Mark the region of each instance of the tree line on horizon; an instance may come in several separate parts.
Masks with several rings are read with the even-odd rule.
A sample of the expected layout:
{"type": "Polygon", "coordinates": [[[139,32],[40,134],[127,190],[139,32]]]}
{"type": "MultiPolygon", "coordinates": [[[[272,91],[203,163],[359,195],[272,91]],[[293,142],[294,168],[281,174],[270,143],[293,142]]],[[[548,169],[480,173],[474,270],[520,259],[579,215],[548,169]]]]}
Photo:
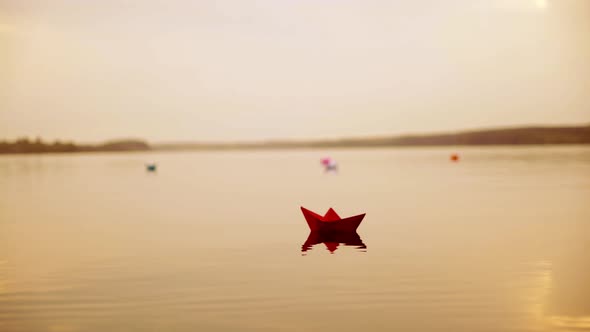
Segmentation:
{"type": "Polygon", "coordinates": [[[70,141],[63,142],[59,140],[52,142],[46,142],[38,137],[34,140],[24,137],[13,140],[15,141],[0,140],[0,154],[42,153],[63,153],[103,151],[142,151],[149,150],[150,146],[145,142],[138,140],[126,140],[114,141],[96,145],[84,145],[76,144],[70,141]]]}
{"type": "Polygon", "coordinates": [[[293,148],[325,148],[411,146],[434,146],[455,145],[459,146],[506,145],[580,144],[590,144],[590,125],[585,126],[557,127],[527,127],[480,130],[441,134],[396,136],[369,138],[351,138],[331,140],[289,141],[248,142],[238,143],[178,143],[164,144],[152,146],[142,140],[132,139],[112,141],[96,145],[83,145],[62,141],[44,142],[40,137],[33,140],[26,138],[19,138],[13,141],[0,141],[0,154],[39,153],[61,153],[111,151],[183,150],[212,150],[235,149],[270,149],[293,148]]]}

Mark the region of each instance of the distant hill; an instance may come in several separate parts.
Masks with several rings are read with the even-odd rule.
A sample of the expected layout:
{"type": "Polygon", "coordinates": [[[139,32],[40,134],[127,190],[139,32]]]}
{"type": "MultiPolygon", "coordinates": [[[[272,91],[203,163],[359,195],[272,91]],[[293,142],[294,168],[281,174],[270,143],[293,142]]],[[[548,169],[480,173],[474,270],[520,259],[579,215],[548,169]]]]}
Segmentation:
{"type": "Polygon", "coordinates": [[[151,149],[150,145],[144,141],[138,140],[128,139],[130,140],[124,140],[110,141],[96,146],[90,147],[97,151],[143,151],[151,149]]]}
{"type": "Polygon", "coordinates": [[[96,145],[80,145],[69,142],[62,142],[58,141],[51,143],[44,142],[39,138],[33,141],[26,138],[22,138],[11,142],[9,141],[0,141],[0,154],[40,153],[61,153],[84,152],[113,151],[141,151],[150,150],[151,148],[146,142],[139,140],[135,140],[131,139],[125,140],[112,141],[96,145]]]}
{"type": "Polygon", "coordinates": [[[411,135],[395,137],[367,139],[365,140],[341,140],[340,143],[349,144],[360,144],[392,146],[429,146],[452,145],[534,145],[557,144],[590,144],[590,126],[584,126],[582,127],[535,127],[491,129],[453,133],[434,134],[426,135],[411,135]]]}
{"type": "Polygon", "coordinates": [[[234,143],[175,143],[155,145],[153,149],[164,150],[209,150],[232,149],[275,149],[286,148],[363,147],[386,147],[464,145],[537,145],[560,144],[590,144],[590,126],[571,126],[567,127],[533,127],[490,129],[451,133],[379,137],[365,138],[349,138],[326,140],[292,141],[277,141],[234,143]]]}

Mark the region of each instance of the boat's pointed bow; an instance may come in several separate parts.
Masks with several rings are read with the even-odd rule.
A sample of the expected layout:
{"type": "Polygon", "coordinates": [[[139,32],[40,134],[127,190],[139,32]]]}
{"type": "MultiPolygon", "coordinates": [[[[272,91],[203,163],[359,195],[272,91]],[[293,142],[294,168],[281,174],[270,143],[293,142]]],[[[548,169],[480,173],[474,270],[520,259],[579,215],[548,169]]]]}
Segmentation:
{"type": "Polygon", "coordinates": [[[315,231],[318,230],[319,226],[318,224],[322,218],[321,216],[301,206],[301,210],[311,231],[315,231]]]}
{"type": "Polygon", "coordinates": [[[350,230],[352,230],[356,231],[356,230],[360,225],[364,218],[366,214],[362,214],[348,218],[347,219],[347,224],[350,230]]]}

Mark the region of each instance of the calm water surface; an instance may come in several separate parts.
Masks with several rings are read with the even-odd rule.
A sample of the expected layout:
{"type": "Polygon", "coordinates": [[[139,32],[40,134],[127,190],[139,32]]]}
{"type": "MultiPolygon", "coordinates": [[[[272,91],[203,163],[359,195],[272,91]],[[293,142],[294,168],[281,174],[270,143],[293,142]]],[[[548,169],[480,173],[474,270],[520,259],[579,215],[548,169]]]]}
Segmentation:
{"type": "Polygon", "coordinates": [[[96,154],[0,157],[0,332],[74,331],[482,331],[590,331],[590,147],[545,147],[541,148],[460,148],[462,162],[449,163],[450,148],[316,151],[96,154]],[[368,213],[355,238],[347,240],[350,245],[333,246],[348,239],[329,239],[306,244],[310,233],[299,209],[301,205],[321,213],[333,206],[341,216],[368,213]],[[340,174],[324,174],[318,161],[327,152],[340,162],[340,174]],[[144,164],[153,161],[158,162],[158,173],[146,173],[144,164]]]}

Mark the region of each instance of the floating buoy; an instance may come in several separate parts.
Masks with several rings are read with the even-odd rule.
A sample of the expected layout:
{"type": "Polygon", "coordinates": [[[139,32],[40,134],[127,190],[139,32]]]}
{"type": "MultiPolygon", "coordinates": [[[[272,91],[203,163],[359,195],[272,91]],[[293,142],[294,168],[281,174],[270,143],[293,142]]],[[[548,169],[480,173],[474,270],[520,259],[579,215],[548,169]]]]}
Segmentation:
{"type": "Polygon", "coordinates": [[[320,161],[322,165],[323,165],[326,171],[337,171],[338,168],[337,164],[335,160],[329,157],[325,158],[322,158],[320,161]]]}
{"type": "Polygon", "coordinates": [[[155,172],[157,169],[157,165],[155,164],[147,164],[146,166],[146,170],[149,172],[155,172]]]}
{"type": "Polygon", "coordinates": [[[454,162],[458,162],[460,158],[458,154],[454,153],[456,154],[451,154],[450,159],[450,160],[454,162]]]}

